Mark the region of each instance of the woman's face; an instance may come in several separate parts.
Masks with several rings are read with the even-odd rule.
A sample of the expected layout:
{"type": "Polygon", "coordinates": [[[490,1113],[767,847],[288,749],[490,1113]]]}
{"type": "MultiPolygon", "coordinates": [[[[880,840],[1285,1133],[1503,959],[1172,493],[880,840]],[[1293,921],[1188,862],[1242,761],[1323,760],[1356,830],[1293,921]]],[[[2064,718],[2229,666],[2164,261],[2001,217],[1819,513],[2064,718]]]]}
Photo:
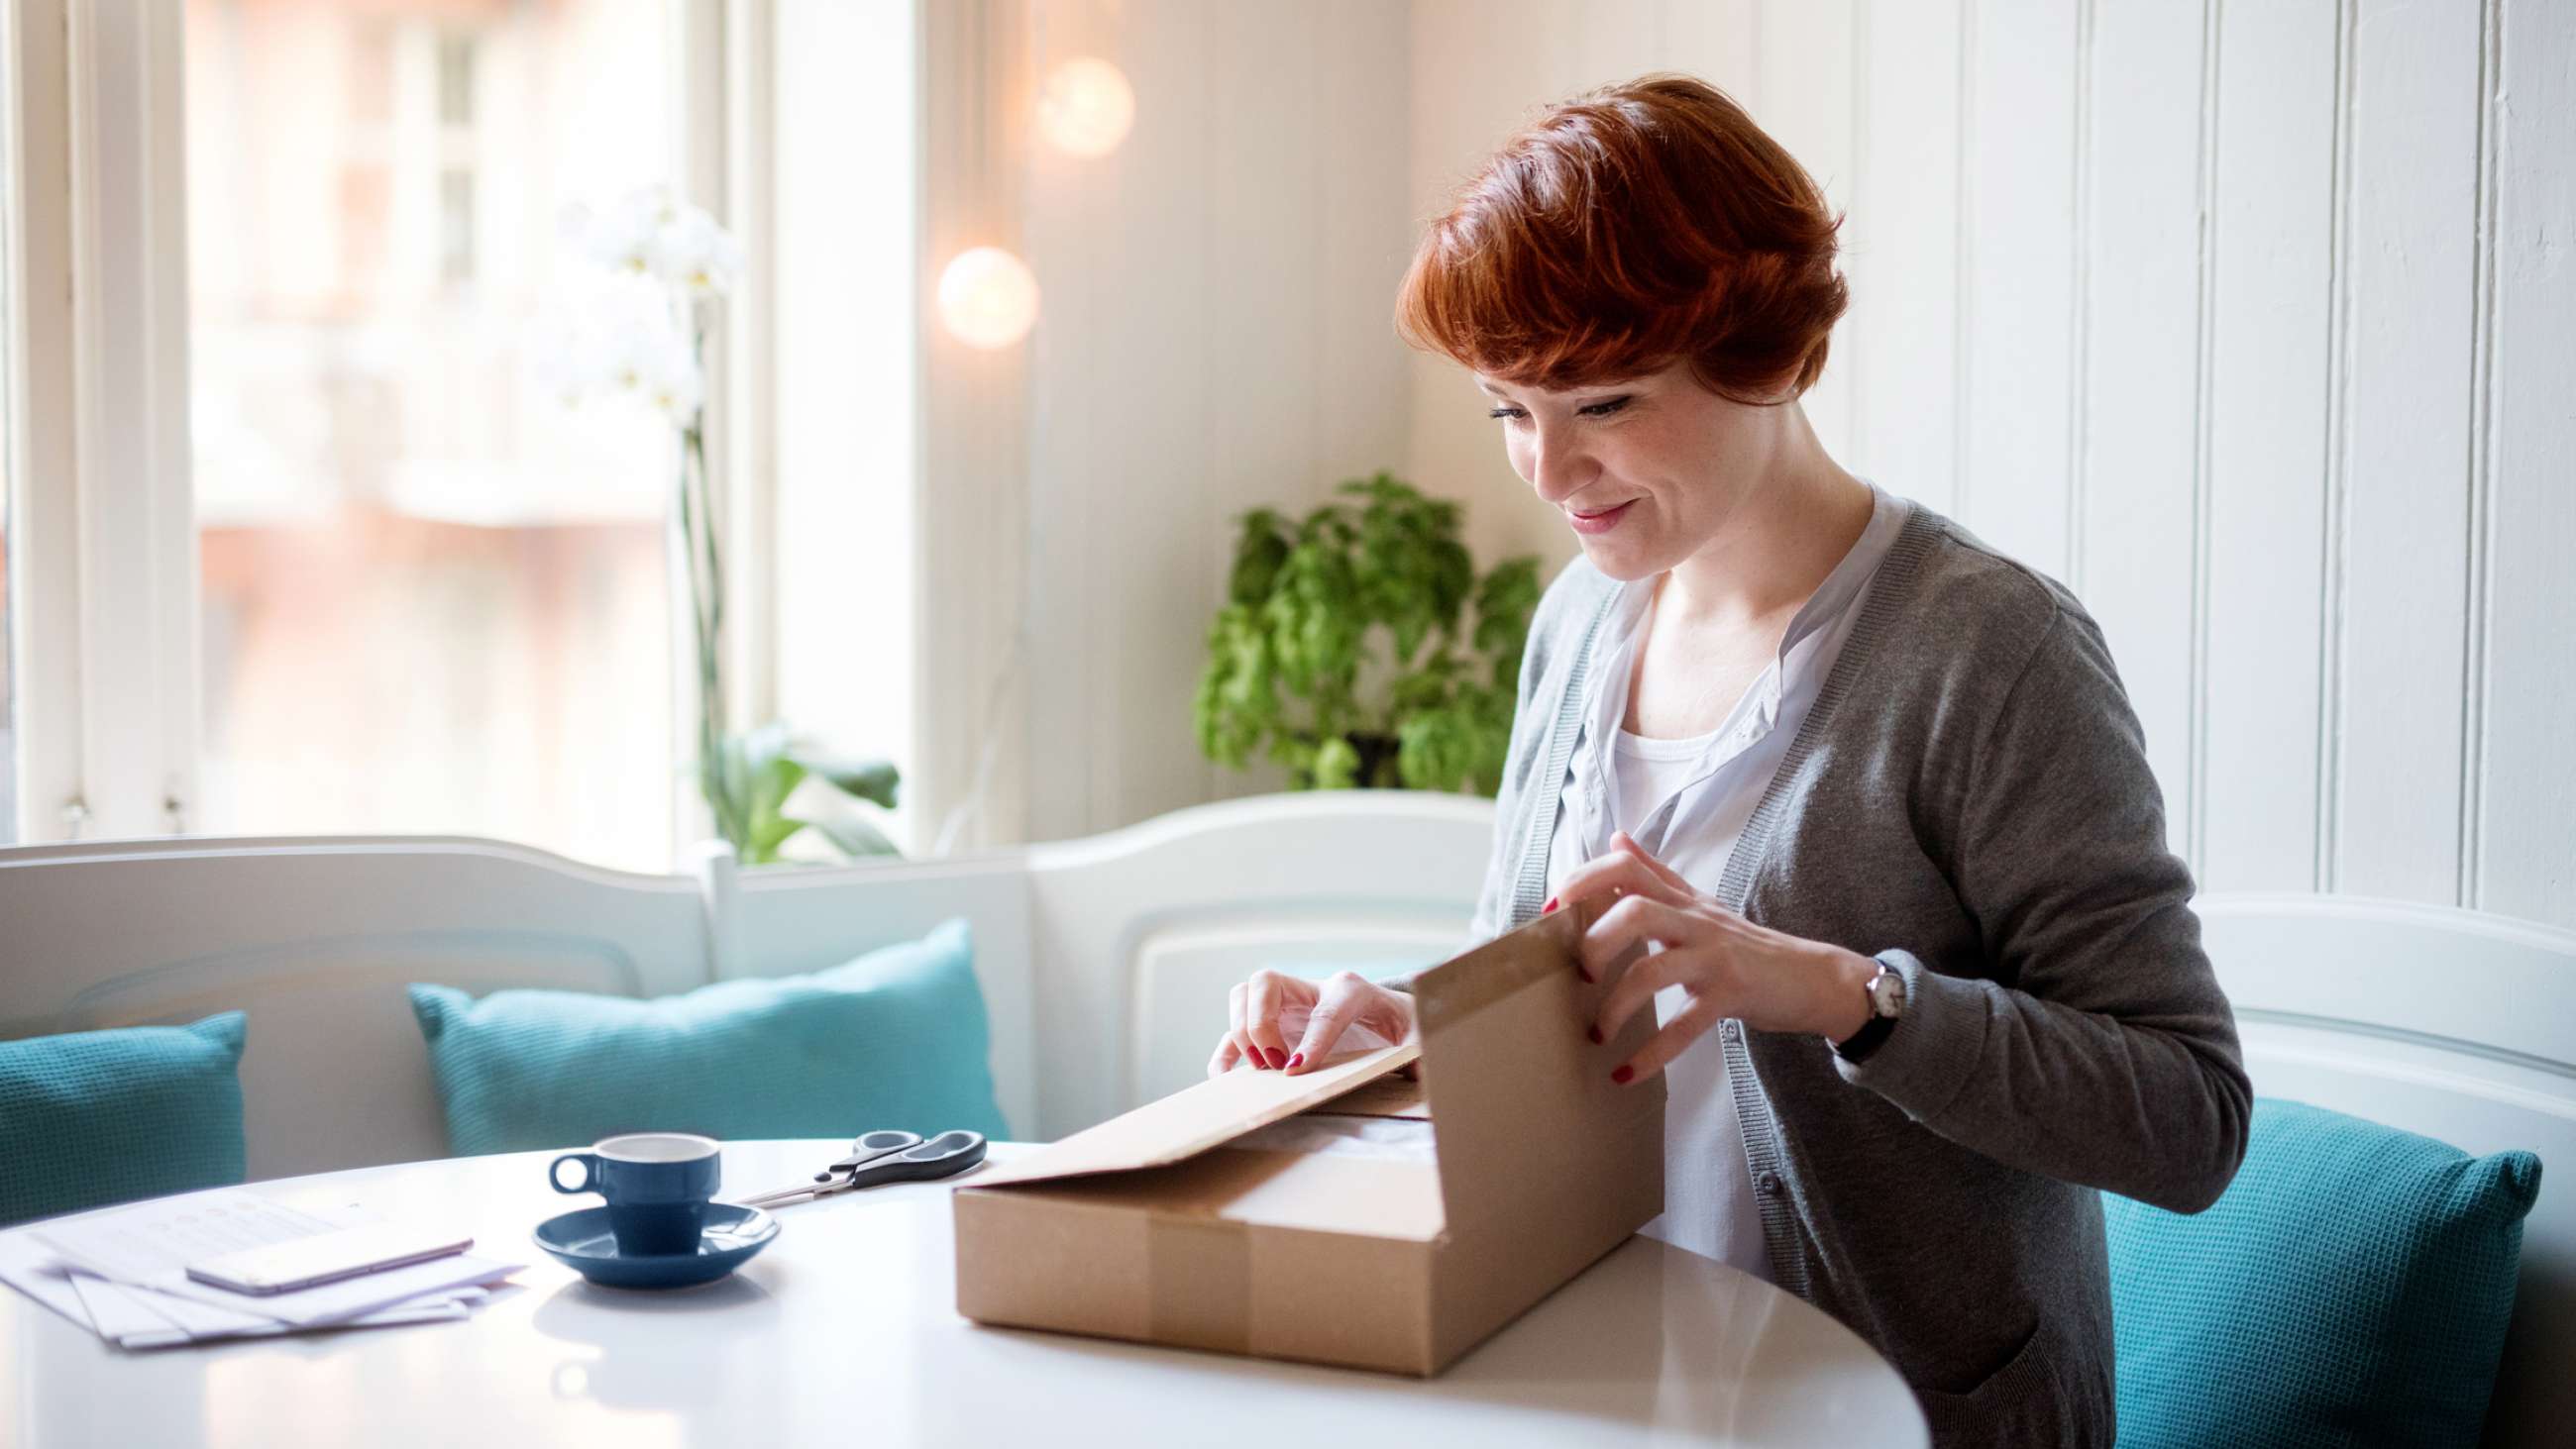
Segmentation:
{"type": "Polygon", "coordinates": [[[1476,382],[1491,398],[1514,470],[1563,515],[1592,563],[1612,580],[1637,580],[1669,570],[1725,533],[1780,451],[1790,410],[1739,404],[1710,392],[1693,377],[1686,359],[1628,381],[1556,391],[1513,386],[1479,375],[1476,382]]]}

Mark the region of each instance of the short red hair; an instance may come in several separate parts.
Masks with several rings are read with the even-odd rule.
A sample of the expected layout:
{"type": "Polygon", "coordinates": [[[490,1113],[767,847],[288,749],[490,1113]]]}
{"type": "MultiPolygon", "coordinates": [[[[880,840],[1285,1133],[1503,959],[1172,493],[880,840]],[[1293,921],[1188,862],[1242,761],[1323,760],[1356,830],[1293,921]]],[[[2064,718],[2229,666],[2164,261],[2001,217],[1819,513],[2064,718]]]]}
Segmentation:
{"type": "Polygon", "coordinates": [[[1704,386],[1740,402],[1768,401],[1786,382],[1803,395],[1824,369],[1830,330],[1848,306],[1848,288],[1834,266],[1840,222],[1810,174],[1725,94],[1695,77],[1657,73],[1560,102],[1507,142],[1460,188],[1449,211],[1430,224],[1400,289],[1395,324],[1404,340],[1509,383],[1560,390],[1642,375],[1686,357],[1704,386]]]}

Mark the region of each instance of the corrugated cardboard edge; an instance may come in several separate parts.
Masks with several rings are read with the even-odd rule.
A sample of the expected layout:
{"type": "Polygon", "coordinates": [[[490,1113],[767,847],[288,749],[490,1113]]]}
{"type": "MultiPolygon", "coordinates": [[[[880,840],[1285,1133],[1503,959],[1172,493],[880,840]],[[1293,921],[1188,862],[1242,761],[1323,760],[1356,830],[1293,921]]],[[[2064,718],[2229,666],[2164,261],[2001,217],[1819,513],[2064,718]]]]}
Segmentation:
{"type": "Polygon", "coordinates": [[[1265,1125],[1308,1110],[1417,1060],[1419,1044],[1406,1043],[1354,1055],[1299,1075],[1243,1069],[1227,1072],[1052,1143],[1027,1157],[961,1182],[959,1192],[1167,1165],[1182,1160],[1265,1125]]]}
{"type": "Polygon", "coordinates": [[[1600,982],[1585,982],[1576,966],[1576,949],[1599,910],[1588,906],[1552,913],[1427,972],[1414,983],[1425,1051],[1421,1069],[1434,1123],[1448,1237],[1436,1266],[1434,1371],[1447,1365],[1624,1241],[1662,1211],[1665,1086],[1661,1074],[1624,1086],[1609,1079],[1612,1069],[1641,1049],[1657,1027],[1654,1012],[1642,1009],[1607,1044],[1591,1044],[1586,1032],[1610,983],[1643,953],[1615,965],[1600,982]]]}
{"type": "Polygon", "coordinates": [[[1337,1115],[1408,1119],[1428,1121],[1430,1117],[1428,1101],[1418,1076],[1403,1075],[1400,1071],[1378,1077],[1324,1104],[1317,1110],[1337,1115]]]}

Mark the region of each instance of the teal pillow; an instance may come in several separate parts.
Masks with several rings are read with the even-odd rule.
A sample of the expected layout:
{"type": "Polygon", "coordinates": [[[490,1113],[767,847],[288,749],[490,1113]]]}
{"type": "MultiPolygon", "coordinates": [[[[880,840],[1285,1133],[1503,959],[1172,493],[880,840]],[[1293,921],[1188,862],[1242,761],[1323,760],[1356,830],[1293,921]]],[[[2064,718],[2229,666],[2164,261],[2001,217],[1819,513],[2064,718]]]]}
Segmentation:
{"type": "Polygon", "coordinates": [[[2532,1153],[2513,1150],[2475,1159],[2443,1142],[2297,1102],[2256,1099],[2246,1157],[2230,1187],[2209,1210],[2185,1217],[2105,1193],[2114,1305],[2120,1444],[2130,1446],[2474,1445],[2478,1441],[2514,1296],[2522,1223],[2537,1195],[2542,1165],[2532,1153]]]}
{"type": "Polygon", "coordinates": [[[246,1175],[243,1106],[237,1069],[245,1039],[245,1015],[237,1010],[184,1026],[124,1028],[0,1042],[0,1225],[143,1198],[241,1183],[246,1175]]]}
{"type": "Polygon", "coordinates": [[[688,1131],[723,1139],[849,1137],[874,1129],[906,1129],[929,1135],[956,1127],[1004,1136],[989,1070],[988,1018],[973,971],[968,924],[952,919],[917,941],[891,946],[808,976],[723,981],[682,995],[649,1000],[552,990],[504,990],[476,1000],[453,988],[414,984],[409,995],[427,1045],[453,1152],[471,1154],[576,1146],[630,1130],[688,1131]]]}

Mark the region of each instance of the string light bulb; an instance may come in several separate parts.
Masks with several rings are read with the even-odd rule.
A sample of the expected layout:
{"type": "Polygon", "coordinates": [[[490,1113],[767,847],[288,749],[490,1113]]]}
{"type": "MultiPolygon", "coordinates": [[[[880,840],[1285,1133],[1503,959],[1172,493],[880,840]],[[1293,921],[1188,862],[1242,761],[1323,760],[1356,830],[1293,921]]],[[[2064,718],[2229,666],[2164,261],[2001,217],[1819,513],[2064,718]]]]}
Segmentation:
{"type": "Polygon", "coordinates": [[[1037,100],[1036,121],[1040,133],[1060,150],[1077,157],[1097,158],[1115,149],[1131,129],[1135,113],[1135,95],[1128,81],[1112,63],[1093,57],[1076,57],[1058,64],[1046,77],[1037,100]]]}
{"type": "Polygon", "coordinates": [[[943,270],[936,294],[941,317],[951,334],[971,347],[992,350],[1013,346],[1029,333],[1037,317],[1040,291],[1032,270],[1013,253],[999,247],[978,246],[957,254],[943,270]]]}

